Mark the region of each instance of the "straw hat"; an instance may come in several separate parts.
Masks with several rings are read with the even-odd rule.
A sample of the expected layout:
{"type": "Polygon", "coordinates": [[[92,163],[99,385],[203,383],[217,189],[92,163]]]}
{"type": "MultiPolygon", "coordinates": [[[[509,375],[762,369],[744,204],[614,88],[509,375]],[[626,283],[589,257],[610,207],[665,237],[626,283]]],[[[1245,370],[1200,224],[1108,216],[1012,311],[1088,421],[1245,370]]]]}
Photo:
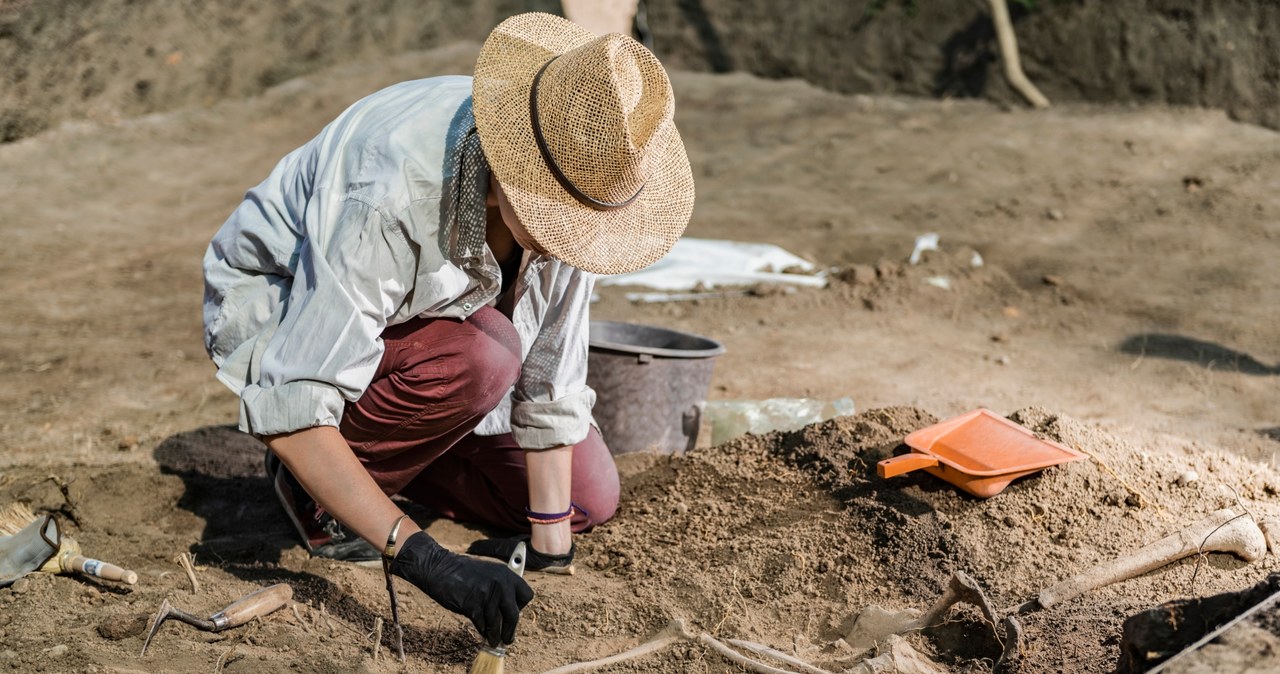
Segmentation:
{"type": "Polygon", "coordinates": [[[674,97],[667,75],[655,56],[635,40],[617,33],[599,37],[562,18],[542,13],[525,13],[506,19],[491,32],[479,54],[473,84],[473,109],[483,151],[522,225],[533,239],[551,255],[578,268],[601,274],[624,273],[646,267],[664,256],[686,228],[694,203],[694,184],[685,149],[673,121],[674,97]]]}

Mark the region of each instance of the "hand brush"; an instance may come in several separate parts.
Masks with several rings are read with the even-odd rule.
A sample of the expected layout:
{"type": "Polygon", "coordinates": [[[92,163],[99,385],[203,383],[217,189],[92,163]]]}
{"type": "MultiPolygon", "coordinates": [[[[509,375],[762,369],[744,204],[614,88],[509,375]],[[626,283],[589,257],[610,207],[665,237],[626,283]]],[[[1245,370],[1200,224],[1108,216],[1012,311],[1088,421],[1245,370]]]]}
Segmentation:
{"type": "MultiPolygon", "coordinates": [[[[121,581],[131,585],[137,582],[137,573],[102,561],[82,556],[79,544],[69,536],[60,536],[58,552],[36,571],[53,574],[64,573],[78,573],[115,581],[121,581]]],[[[39,518],[23,503],[14,503],[0,510],[0,535],[13,535],[39,518]]]]}
{"type": "MultiPolygon", "coordinates": [[[[469,674],[503,674],[505,665],[506,646],[482,646],[470,668],[469,674]]],[[[508,567],[522,578],[525,567],[526,545],[523,541],[518,543],[508,563],[508,567]]]]}

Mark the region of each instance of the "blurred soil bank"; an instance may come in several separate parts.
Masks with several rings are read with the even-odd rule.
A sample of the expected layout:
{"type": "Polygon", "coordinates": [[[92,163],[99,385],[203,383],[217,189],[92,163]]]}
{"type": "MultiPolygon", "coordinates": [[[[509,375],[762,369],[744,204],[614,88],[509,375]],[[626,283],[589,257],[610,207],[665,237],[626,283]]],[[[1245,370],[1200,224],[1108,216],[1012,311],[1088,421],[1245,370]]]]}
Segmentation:
{"type": "MultiPolygon", "coordinates": [[[[460,40],[478,41],[503,17],[526,10],[561,11],[556,0],[480,0],[464,3],[399,0],[294,0],[266,3],[237,0],[111,0],[60,2],[0,0],[0,133],[0,143],[20,139],[70,119],[108,120],[254,94],[288,79],[346,61],[433,47],[460,40]]],[[[844,93],[902,93],[914,95],[984,97],[1015,104],[1018,100],[1001,75],[994,32],[984,3],[895,0],[776,2],[772,0],[647,0],[643,15],[658,54],[676,68],[719,71],[741,70],[772,78],[796,77],[844,93]]],[[[1011,6],[1026,72],[1053,101],[1161,103],[1222,108],[1239,120],[1280,128],[1280,3],[1242,0],[1035,0],[1011,6]]]]}

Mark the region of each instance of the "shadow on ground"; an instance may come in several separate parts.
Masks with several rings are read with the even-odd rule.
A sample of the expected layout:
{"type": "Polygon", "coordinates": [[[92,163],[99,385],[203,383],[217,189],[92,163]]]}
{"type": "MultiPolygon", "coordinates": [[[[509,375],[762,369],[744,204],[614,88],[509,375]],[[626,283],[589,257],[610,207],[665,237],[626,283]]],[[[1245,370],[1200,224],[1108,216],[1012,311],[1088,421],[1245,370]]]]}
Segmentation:
{"type": "MultiPolygon", "coordinates": [[[[299,545],[297,533],[282,511],[266,477],[264,463],[265,445],[229,425],[206,427],[173,435],[157,445],[153,455],[163,473],[179,477],[186,487],[177,504],[205,521],[205,528],[191,552],[237,578],[264,585],[283,582],[292,585],[295,600],[317,608],[323,606],[326,613],[341,618],[346,624],[370,628],[378,616],[389,621],[388,605],[368,606],[328,579],[313,573],[286,568],[281,564],[283,551],[299,545]]],[[[470,660],[478,643],[473,630],[459,626],[441,629],[425,629],[408,623],[403,624],[405,653],[415,654],[434,664],[460,664],[470,660]]],[[[384,631],[383,646],[393,649],[392,630],[384,631]]],[[[414,591],[401,584],[400,592],[414,591]]],[[[414,515],[419,522],[426,518],[414,515]]]]}
{"type": "Polygon", "coordinates": [[[186,488],[177,505],[195,514],[205,522],[205,528],[192,551],[205,559],[216,560],[221,564],[241,564],[250,563],[279,564],[282,550],[297,545],[297,536],[270,489],[263,464],[265,449],[263,443],[229,425],[205,427],[171,436],[157,446],[153,455],[164,474],[175,475],[183,481],[186,488]]]}
{"type": "Polygon", "coordinates": [[[1215,343],[1179,335],[1160,333],[1145,333],[1129,337],[1118,348],[1123,353],[1145,357],[1152,357],[1186,361],[1210,369],[1221,371],[1232,371],[1250,375],[1260,376],[1280,374],[1280,367],[1267,365],[1250,355],[1215,343]]]}

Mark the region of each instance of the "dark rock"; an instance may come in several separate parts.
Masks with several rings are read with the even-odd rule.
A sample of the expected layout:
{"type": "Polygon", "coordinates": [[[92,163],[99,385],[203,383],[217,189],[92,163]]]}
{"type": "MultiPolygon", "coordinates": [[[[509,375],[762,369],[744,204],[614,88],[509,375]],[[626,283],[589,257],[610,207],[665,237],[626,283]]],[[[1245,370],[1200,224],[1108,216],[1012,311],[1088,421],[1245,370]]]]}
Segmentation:
{"type": "Polygon", "coordinates": [[[145,613],[132,613],[120,615],[110,616],[98,624],[97,630],[102,638],[115,641],[142,635],[147,626],[149,615],[145,613]]]}

